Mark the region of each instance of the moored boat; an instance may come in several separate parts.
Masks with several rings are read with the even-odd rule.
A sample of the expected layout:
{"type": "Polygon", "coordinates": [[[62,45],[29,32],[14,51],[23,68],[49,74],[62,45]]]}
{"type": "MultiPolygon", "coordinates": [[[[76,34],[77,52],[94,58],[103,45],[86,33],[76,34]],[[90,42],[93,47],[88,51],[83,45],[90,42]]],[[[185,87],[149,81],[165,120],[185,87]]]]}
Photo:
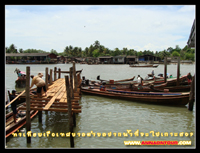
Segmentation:
{"type": "Polygon", "coordinates": [[[134,65],[130,65],[130,67],[141,67],[139,68],[146,67],[152,67],[156,68],[160,65],[155,65],[151,64],[147,65],[140,65],[136,64],[138,65],[135,64],[134,65]]]}
{"type": "MultiPolygon", "coordinates": [[[[14,123],[13,116],[13,112],[9,112],[11,113],[6,114],[6,120],[5,127],[6,133],[5,137],[7,138],[13,133],[20,129],[22,126],[26,124],[26,115],[22,115],[22,114],[18,117],[16,123],[14,123]]],[[[30,117],[31,119],[39,112],[37,111],[31,110],[30,113],[30,117]]],[[[19,108],[20,107],[21,107],[20,105],[17,109],[18,112],[19,108]]]]}
{"type": "Polygon", "coordinates": [[[104,96],[108,97],[125,99],[130,100],[134,102],[142,102],[151,104],[168,105],[185,105],[188,103],[189,97],[189,92],[185,93],[172,93],[166,92],[168,93],[160,92],[140,92],[134,91],[136,92],[129,91],[117,90],[113,90],[107,89],[109,90],[103,89],[106,91],[103,91],[99,89],[94,89],[87,87],[82,87],[81,90],[84,93],[92,94],[97,95],[104,96]]]}
{"type": "Polygon", "coordinates": [[[100,79],[100,74],[98,77],[97,75],[97,80],[100,80],[102,82],[103,81],[111,83],[110,82],[116,83],[121,82],[133,81],[135,77],[134,75],[132,78],[120,80],[115,80],[111,81],[105,80],[100,79]]]}

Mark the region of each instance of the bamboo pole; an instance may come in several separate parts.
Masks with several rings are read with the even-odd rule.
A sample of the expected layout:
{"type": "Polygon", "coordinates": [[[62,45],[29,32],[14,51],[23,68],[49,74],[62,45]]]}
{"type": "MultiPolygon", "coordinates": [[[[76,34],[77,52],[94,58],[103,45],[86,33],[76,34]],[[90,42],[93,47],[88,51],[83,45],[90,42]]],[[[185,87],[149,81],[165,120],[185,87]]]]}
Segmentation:
{"type": "MultiPolygon", "coordinates": [[[[10,102],[5,106],[5,108],[9,106],[11,104],[24,93],[26,90],[25,90],[22,92],[10,102]]],[[[10,97],[10,94],[9,95],[10,97]]]]}
{"type": "Polygon", "coordinates": [[[56,75],[57,67],[54,67],[54,81],[56,81],[57,80],[56,75]]]}
{"type": "MultiPolygon", "coordinates": [[[[70,91],[69,80],[68,76],[65,76],[65,80],[66,90],[67,94],[66,92],[67,98],[68,109],[69,123],[69,131],[71,132],[70,135],[70,146],[73,147],[74,147],[74,137],[72,137],[73,130],[73,126],[72,123],[73,125],[72,111],[71,98],[70,94],[71,96],[70,92],[73,90],[70,91]]],[[[70,69],[71,71],[71,68],[70,69]]]]}
{"type": "Polygon", "coordinates": [[[164,82],[168,81],[167,80],[167,57],[165,57],[164,60],[164,82]]]}
{"type": "Polygon", "coordinates": [[[179,86],[179,82],[180,74],[180,57],[178,57],[177,61],[178,59],[177,64],[177,81],[176,85],[179,86]]]}
{"type": "MultiPolygon", "coordinates": [[[[29,95],[30,87],[30,68],[28,65],[26,68],[26,132],[29,133],[27,132],[31,131],[31,126],[30,111],[30,93],[29,95]]],[[[28,137],[28,135],[26,135],[27,143],[31,143],[31,137],[28,137]]]]}

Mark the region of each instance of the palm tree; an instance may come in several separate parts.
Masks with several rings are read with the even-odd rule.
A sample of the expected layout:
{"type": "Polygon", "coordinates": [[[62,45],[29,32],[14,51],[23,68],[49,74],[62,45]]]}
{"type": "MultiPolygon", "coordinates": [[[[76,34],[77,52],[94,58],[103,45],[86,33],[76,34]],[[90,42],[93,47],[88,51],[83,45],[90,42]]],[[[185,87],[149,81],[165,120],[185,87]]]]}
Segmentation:
{"type": "Polygon", "coordinates": [[[98,49],[100,47],[100,43],[97,39],[94,44],[93,44],[95,49],[98,49]]]}

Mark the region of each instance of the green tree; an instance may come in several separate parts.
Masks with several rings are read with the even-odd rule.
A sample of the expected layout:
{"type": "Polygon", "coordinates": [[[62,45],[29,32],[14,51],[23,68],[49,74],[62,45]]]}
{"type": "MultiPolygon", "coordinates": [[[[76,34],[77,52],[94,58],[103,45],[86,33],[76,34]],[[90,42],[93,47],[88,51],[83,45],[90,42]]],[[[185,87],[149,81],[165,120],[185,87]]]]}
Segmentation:
{"type": "Polygon", "coordinates": [[[64,50],[65,55],[68,56],[69,56],[70,52],[69,47],[67,45],[64,50]]]}
{"type": "Polygon", "coordinates": [[[180,56],[180,54],[176,51],[175,50],[172,54],[173,58],[175,56],[180,56]]]}
{"type": "Polygon", "coordinates": [[[57,51],[53,49],[51,49],[50,53],[54,53],[54,54],[58,55],[57,51]]]}
{"type": "Polygon", "coordinates": [[[13,44],[12,44],[8,47],[6,47],[6,53],[18,53],[15,45],[13,44]]]}
{"type": "Polygon", "coordinates": [[[93,45],[94,47],[94,49],[98,49],[100,46],[100,42],[97,40],[96,40],[93,45]]]}
{"type": "Polygon", "coordinates": [[[96,49],[92,52],[93,56],[94,57],[98,57],[100,54],[98,49],[96,49]]]}
{"type": "Polygon", "coordinates": [[[143,55],[142,51],[138,51],[140,52],[137,52],[137,56],[142,56],[143,55]]]}
{"type": "Polygon", "coordinates": [[[21,47],[19,50],[19,53],[23,53],[23,49],[21,47]]]}
{"type": "Polygon", "coordinates": [[[170,47],[166,50],[171,54],[173,51],[173,49],[174,48],[170,47]]]}
{"type": "Polygon", "coordinates": [[[88,57],[92,57],[94,55],[91,53],[95,50],[93,46],[91,44],[88,51],[88,57]]]}

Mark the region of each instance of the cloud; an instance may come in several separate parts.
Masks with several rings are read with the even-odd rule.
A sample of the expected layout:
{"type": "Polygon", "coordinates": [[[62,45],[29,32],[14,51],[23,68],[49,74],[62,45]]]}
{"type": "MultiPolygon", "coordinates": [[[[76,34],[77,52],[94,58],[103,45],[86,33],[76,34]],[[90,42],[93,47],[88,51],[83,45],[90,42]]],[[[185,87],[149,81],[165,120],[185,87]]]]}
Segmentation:
{"type": "Polygon", "coordinates": [[[111,49],[129,46],[136,50],[160,50],[167,49],[167,47],[178,45],[183,48],[186,44],[195,15],[195,6],[131,6],[121,5],[111,6],[85,6],[87,5],[79,6],[62,6],[58,5],[42,6],[6,6],[5,13],[6,26],[5,30],[6,38],[6,47],[13,43],[23,49],[34,48],[49,51],[53,48],[59,52],[63,52],[64,48],[70,45],[84,48],[89,46],[94,43],[95,40],[99,40],[102,45],[111,49]]]}

